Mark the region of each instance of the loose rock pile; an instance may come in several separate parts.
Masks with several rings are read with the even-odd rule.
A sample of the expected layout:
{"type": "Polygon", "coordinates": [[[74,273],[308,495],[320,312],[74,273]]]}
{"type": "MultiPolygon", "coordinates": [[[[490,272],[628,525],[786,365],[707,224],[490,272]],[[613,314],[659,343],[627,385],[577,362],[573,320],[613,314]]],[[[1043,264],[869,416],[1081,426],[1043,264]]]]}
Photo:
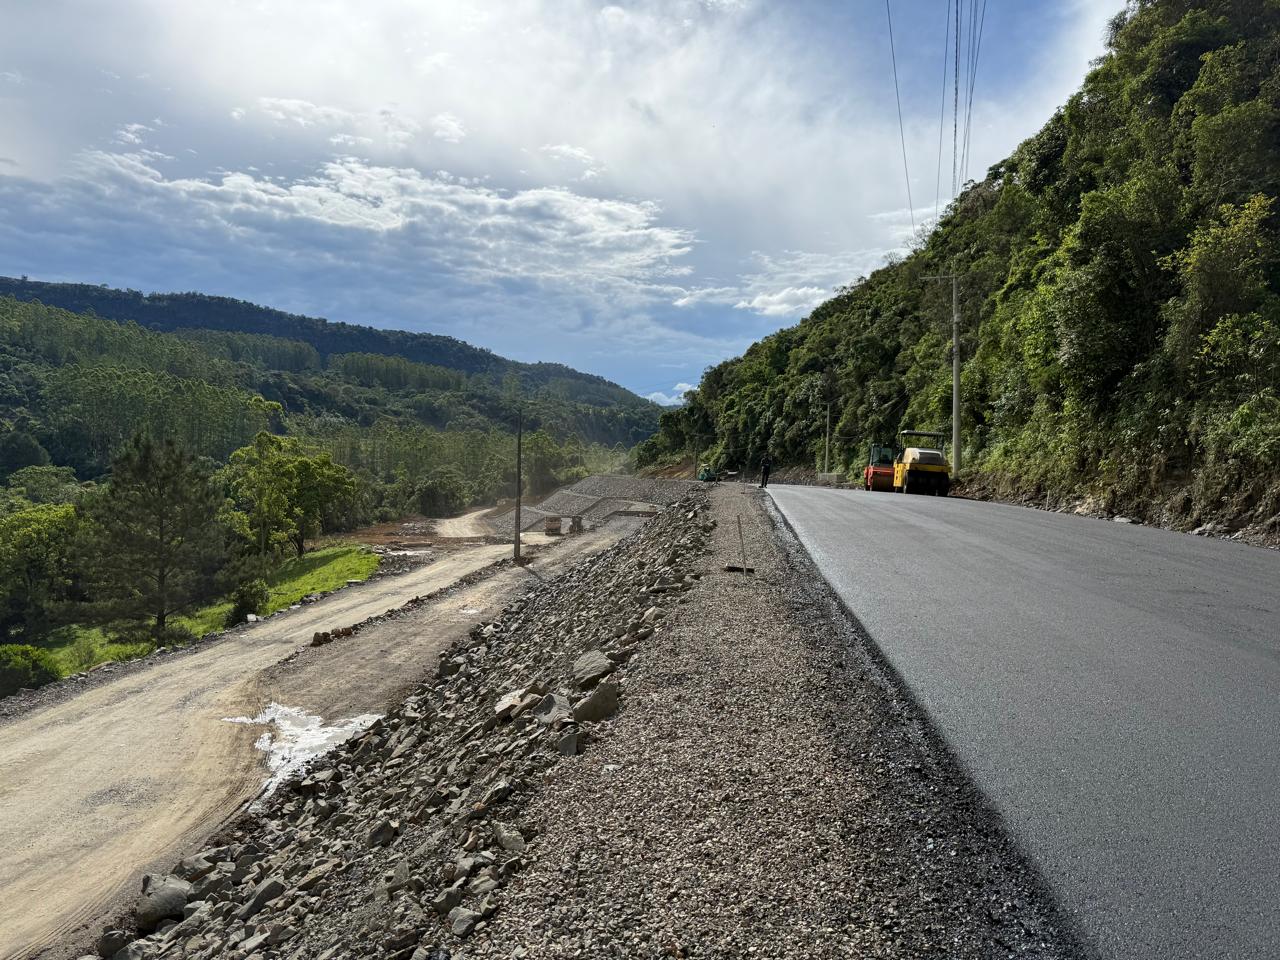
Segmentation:
{"type": "Polygon", "coordinates": [[[421,684],[402,705],[274,793],[199,854],[180,861],[166,876],[149,876],[129,921],[102,934],[98,955],[133,960],[148,958],[280,957],[328,960],[363,957],[440,960],[502,910],[504,886],[538,854],[538,839],[520,817],[525,799],[553,765],[568,762],[608,734],[609,720],[626,700],[628,666],[663,625],[666,610],[697,582],[711,523],[704,492],[692,492],[636,533],[508,606],[496,622],[481,625],[442,657],[436,677],[421,684]]]}
{"type": "MultiPolygon", "coordinates": [[[[687,481],[656,479],[617,475],[603,475],[585,478],[569,487],[557,491],[536,506],[525,505],[521,517],[522,529],[527,531],[539,528],[547,517],[564,516],[582,516],[592,521],[603,520],[617,511],[628,511],[638,504],[670,507],[699,485],[687,481]]],[[[493,519],[494,528],[509,532],[514,526],[514,511],[508,511],[493,519]]]]}

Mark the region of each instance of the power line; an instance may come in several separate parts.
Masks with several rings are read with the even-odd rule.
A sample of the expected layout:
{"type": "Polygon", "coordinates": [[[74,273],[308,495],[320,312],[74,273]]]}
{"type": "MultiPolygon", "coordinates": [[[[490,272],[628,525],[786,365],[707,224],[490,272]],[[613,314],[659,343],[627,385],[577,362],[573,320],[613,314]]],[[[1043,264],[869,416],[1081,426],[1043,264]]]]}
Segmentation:
{"type": "Polygon", "coordinates": [[[953,198],[958,192],[957,176],[958,142],[959,86],[960,36],[961,32],[961,0],[955,0],[955,27],[953,71],[954,75],[953,92],[953,147],[952,170],[952,192],[953,198]]]}
{"type": "MultiPolygon", "coordinates": [[[[972,116],[977,73],[985,22],[985,16],[987,0],[983,0],[980,13],[976,17],[976,25],[971,63],[969,69],[968,102],[966,113],[965,134],[962,166],[964,179],[968,180],[968,170],[971,159],[972,116]]],[[[976,4],[978,0],[973,0],[977,14],[976,4]]]]}
{"type": "Polygon", "coordinates": [[[939,130],[937,160],[937,170],[935,184],[935,224],[940,220],[940,196],[942,149],[945,118],[945,111],[947,76],[947,69],[949,62],[949,51],[951,8],[951,0],[948,0],[944,21],[944,39],[943,46],[944,58],[942,69],[939,130]]]}
{"type": "Polygon", "coordinates": [[[890,6],[890,0],[885,0],[886,12],[888,21],[895,94],[900,132],[900,136],[905,177],[909,212],[912,228],[913,238],[915,233],[914,206],[912,199],[906,147],[905,142],[905,134],[899,90],[892,22],[890,6]]]}

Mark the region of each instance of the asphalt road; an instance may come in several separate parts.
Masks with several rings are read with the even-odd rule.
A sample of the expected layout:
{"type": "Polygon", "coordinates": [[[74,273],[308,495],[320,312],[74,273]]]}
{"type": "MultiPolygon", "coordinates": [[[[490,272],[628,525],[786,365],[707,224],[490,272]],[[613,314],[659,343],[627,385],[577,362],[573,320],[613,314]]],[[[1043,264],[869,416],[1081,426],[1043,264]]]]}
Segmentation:
{"type": "Polygon", "coordinates": [[[1098,956],[1110,958],[1280,958],[1280,552],[1132,525],[959,499],[778,486],[769,490],[825,576],[872,637],[1047,880],[1098,956]]]}

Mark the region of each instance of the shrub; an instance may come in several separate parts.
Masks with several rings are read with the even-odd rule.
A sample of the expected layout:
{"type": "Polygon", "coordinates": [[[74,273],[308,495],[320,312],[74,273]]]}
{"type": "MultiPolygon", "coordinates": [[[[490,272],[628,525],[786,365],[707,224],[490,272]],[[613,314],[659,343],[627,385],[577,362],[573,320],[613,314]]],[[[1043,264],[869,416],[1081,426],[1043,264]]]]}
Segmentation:
{"type": "Polygon", "coordinates": [[[58,679],[60,674],[51,655],[46,651],[27,645],[6,644],[0,646],[0,697],[9,696],[25,688],[37,688],[58,679]]]}
{"type": "Polygon", "coordinates": [[[270,593],[266,581],[260,578],[245,581],[238,585],[232,596],[232,607],[226,618],[226,626],[230,627],[245,622],[250,614],[261,615],[265,610],[270,600],[270,593]]]}

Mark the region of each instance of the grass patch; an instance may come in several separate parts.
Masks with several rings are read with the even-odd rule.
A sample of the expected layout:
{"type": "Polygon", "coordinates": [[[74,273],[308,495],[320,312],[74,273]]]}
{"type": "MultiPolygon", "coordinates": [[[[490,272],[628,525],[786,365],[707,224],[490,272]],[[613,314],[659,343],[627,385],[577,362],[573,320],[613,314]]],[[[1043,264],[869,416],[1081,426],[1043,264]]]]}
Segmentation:
{"type": "MultiPolygon", "coordinates": [[[[334,590],[346,585],[348,580],[365,580],[377,569],[379,558],[365,547],[356,545],[343,545],[319,549],[280,564],[265,578],[271,595],[264,616],[299,602],[306,595],[334,590]]],[[[222,629],[232,606],[229,600],[199,610],[189,617],[176,618],[175,623],[199,636],[222,629]]]]}
{"type": "Polygon", "coordinates": [[[102,662],[133,659],[150,653],[155,645],[149,642],[125,642],[114,639],[102,628],[73,624],[53,631],[33,645],[49,651],[62,677],[83,671],[102,662]]]}
{"type": "MultiPolygon", "coordinates": [[[[327,592],[345,586],[348,580],[366,580],[376,569],[380,558],[363,546],[347,544],[319,549],[280,564],[266,578],[271,598],[264,612],[268,614],[290,606],[310,594],[327,592]]],[[[34,645],[46,650],[51,654],[62,676],[79,672],[103,662],[133,659],[150,653],[155,645],[147,642],[120,642],[107,629],[78,625],[71,625],[54,631],[34,645]]],[[[223,629],[232,605],[229,600],[199,609],[189,616],[173,618],[173,624],[200,636],[223,629]]]]}

